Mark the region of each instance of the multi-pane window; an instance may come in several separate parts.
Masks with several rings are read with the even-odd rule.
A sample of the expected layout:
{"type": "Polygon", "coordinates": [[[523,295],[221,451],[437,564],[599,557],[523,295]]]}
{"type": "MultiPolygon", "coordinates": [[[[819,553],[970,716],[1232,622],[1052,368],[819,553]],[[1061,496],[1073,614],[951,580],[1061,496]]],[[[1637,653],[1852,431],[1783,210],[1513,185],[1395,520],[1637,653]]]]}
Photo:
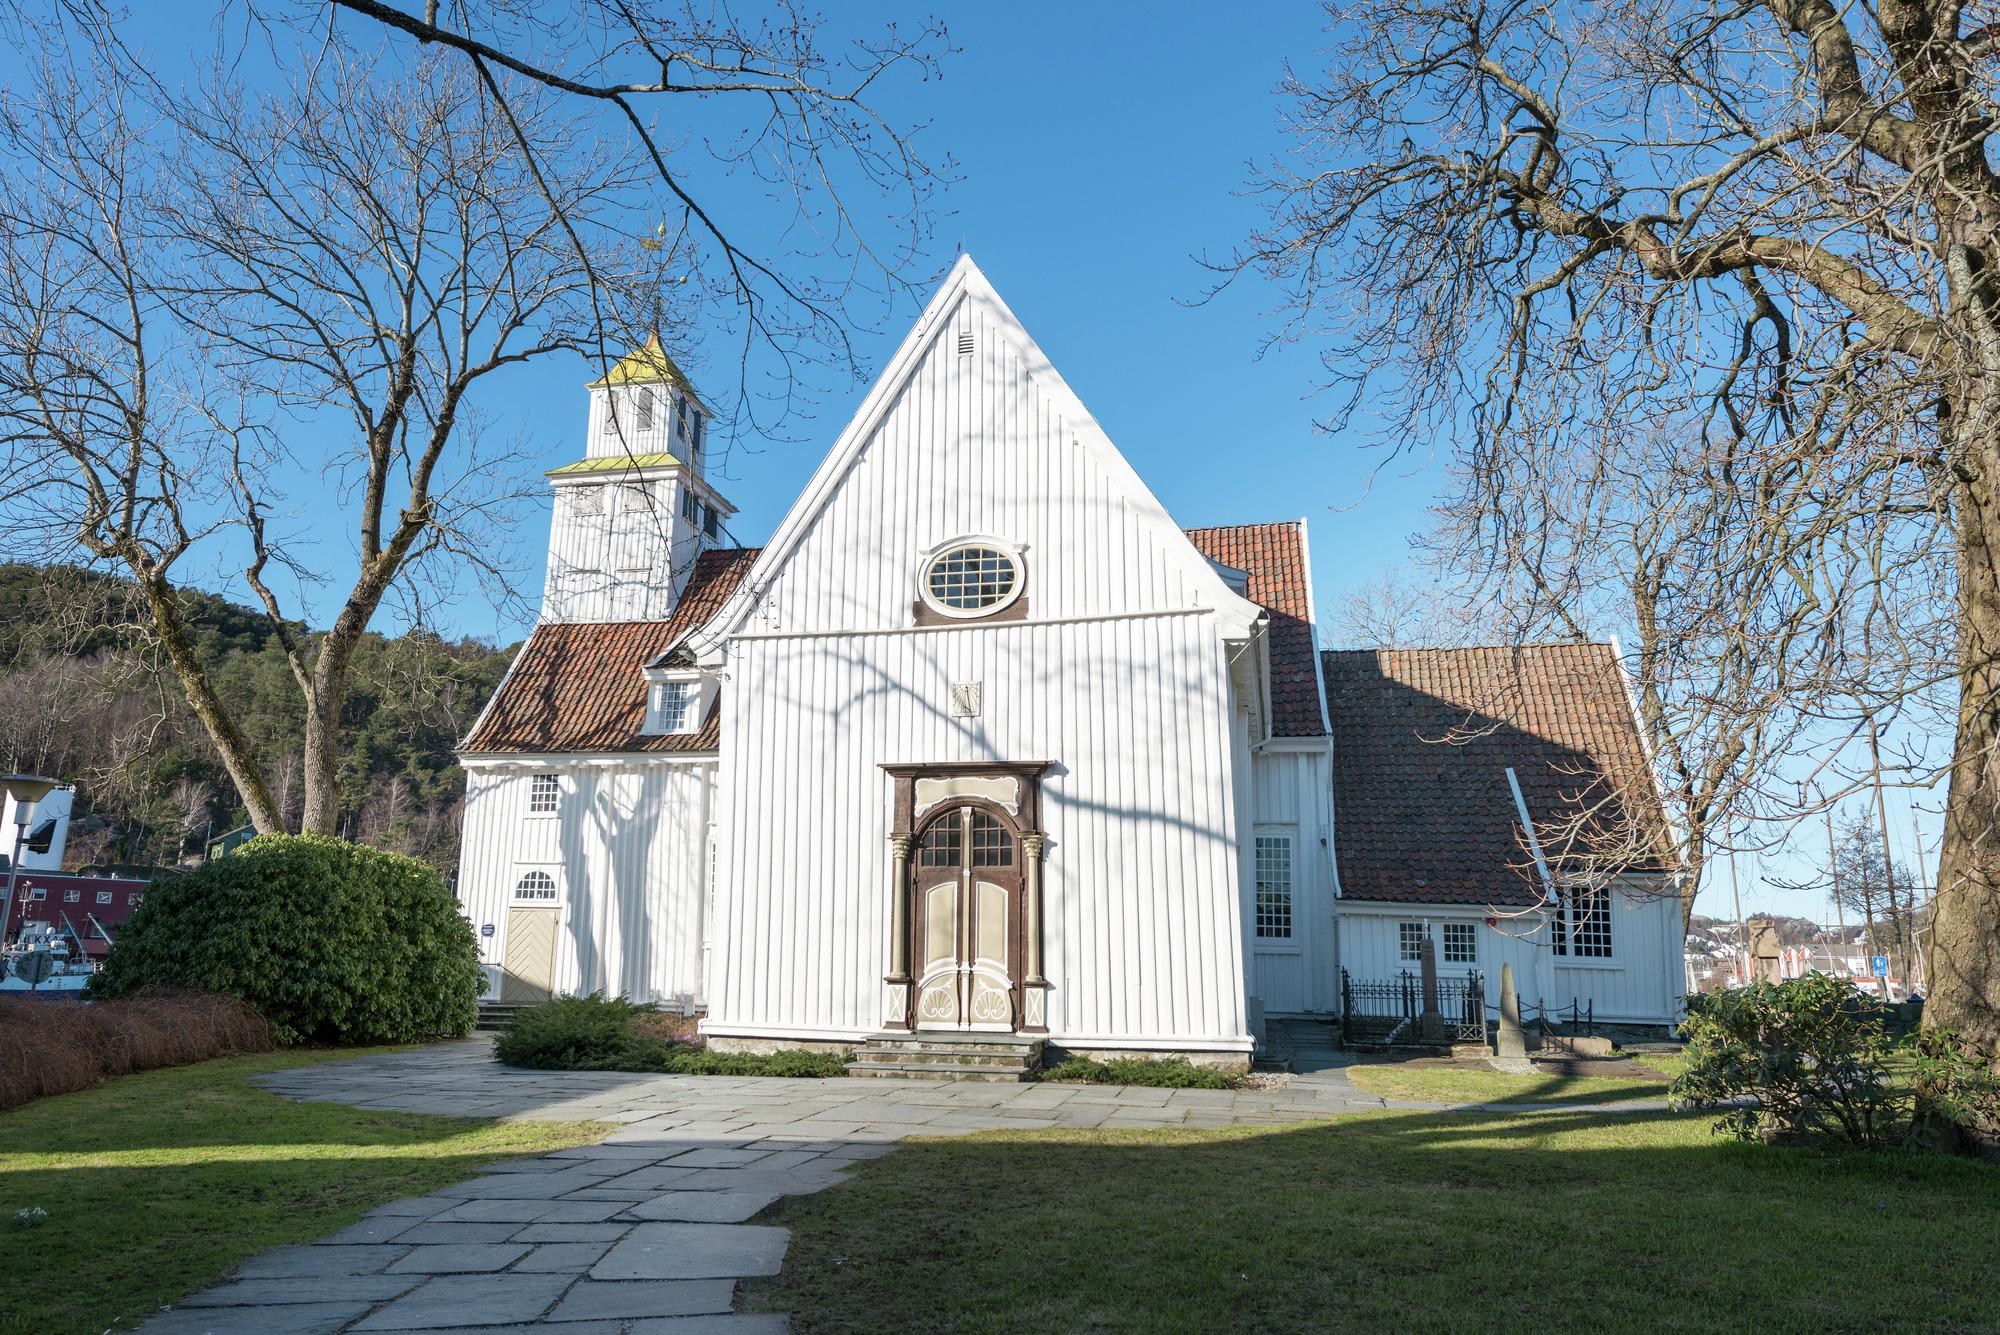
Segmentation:
{"type": "Polygon", "coordinates": [[[1013,847],[1011,834],[999,820],[986,812],[974,809],[971,821],[971,865],[976,867],[989,866],[1011,866],[1013,862],[1013,847]]]}
{"type": "Polygon", "coordinates": [[[1608,893],[1600,888],[1575,888],[1564,895],[1563,909],[1555,916],[1555,954],[1581,958],[1610,958],[1613,953],[1608,893]]]}
{"type": "Polygon", "coordinates": [[[662,733],[673,734],[691,731],[695,724],[695,708],[699,693],[699,683],[691,681],[669,681],[656,686],[657,730],[662,733]]]}
{"type": "Polygon", "coordinates": [[[597,486],[569,487],[565,493],[569,511],[575,518],[594,518],[602,515],[604,508],[604,493],[602,488],[597,486]]]}
{"type": "Polygon", "coordinates": [[[77,889],[65,889],[63,898],[65,903],[79,903],[81,900],[81,891],[77,889]]]}
{"type": "Polygon", "coordinates": [[[1293,875],[1292,838],[1286,835],[1256,835],[1254,844],[1255,876],[1255,935],[1267,939],[1290,939],[1293,934],[1293,875]]]}
{"type": "Polygon", "coordinates": [[[1468,922],[1446,922],[1442,929],[1442,957],[1445,963],[1466,964],[1476,963],[1476,926],[1468,922]]]}
{"type": "Polygon", "coordinates": [[[101,890],[96,892],[96,902],[101,905],[110,905],[113,901],[113,892],[109,891],[101,890]]]}
{"type": "Polygon", "coordinates": [[[926,593],[931,604],[949,615],[970,615],[997,608],[1010,601],[1018,590],[1019,570],[1013,558],[996,548],[978,544],[968,544],[945,551],[932,561],[926,573],[926,593]]]}
{"type": "Polygon", "coordinates": [[[1014,863],[1013,835],[1002,821],[982,810],[965,808],[960,807],[945,814],[930,825],[918,843],[916,853],[917,865],[921,867],[960,867],[968,864],[963,860],[968,852],[970,867],[1011,867],[1014,863]]]}
{"type": "Polygon", "coordinates": [[[961,863],[962,841],[962,824],[955,814],[933,823],[924,834],[919,844],[917,856],[918,865],[924,867],[958,867],[961,863]]]}
{"type": "Polygon", "coordinates": [[[536,774],[531,779],[528,801],[528,810],[530,815],[552,815],[558,811],[560,792],[559,776],[553,774],[536,774]]]}
{"type": "Polygon", "coordinates": [[[558,898],[557,883],[549,872],[538,869],[532,869],[525,872],[516,883],[512,896],[513,901],[519,903],[555,903],[558,898]]]}
{"type": "Polygon", "coordinates": [[[1399,958],[1406,962],[1421,962],[1423,951],[1423,943],[1426,933],[1424,924],[1420,922],[1402,922],[1398,924],[1399,958]]]}

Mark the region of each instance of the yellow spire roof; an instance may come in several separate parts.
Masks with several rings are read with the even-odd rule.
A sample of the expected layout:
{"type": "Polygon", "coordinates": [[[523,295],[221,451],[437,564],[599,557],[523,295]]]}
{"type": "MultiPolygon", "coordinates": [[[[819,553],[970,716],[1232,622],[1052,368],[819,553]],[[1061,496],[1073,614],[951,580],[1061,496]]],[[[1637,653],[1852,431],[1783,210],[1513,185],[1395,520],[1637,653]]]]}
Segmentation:
{"type": "Polygon", "coordinates": [[[693,396],[695,392],[689,380],[666,351],[659,336],[655,332],[643,346],[632,351],[615,364],[605,376],[588,384],[588,388],[596,388],[666,382],[693,396]]]}

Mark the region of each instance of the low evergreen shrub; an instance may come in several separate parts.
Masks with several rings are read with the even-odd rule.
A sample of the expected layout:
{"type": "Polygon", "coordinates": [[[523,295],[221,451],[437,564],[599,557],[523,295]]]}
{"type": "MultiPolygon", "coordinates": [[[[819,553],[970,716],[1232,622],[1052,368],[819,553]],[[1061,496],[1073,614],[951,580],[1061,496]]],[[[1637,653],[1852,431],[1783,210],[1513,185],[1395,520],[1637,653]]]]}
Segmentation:
{"type": "Polygon", "coordinates": [[[1232,1089],[1242,1086],[1243,1076],[1196,1065],[1184,1058],[1151,1059],[1135,1057],[1114,1058],[1108,1062],[1073,1056],[1043,1072],[1040,1078],[1045,1081],[1175,1088],[1232,1089]]]}
{"type": "Polygon", "coordinates": [[[1670,1091],[1680,1106],[1723,1109],[1713,1129],[1745,1139],[1819,1143],[1866,1149],[1897,1145],[1977,1152],[2000,1141],[2000,1077],[1991,1064],[1972,1055],[1953,1032],[1933,1029],[1899,1041],[1890,1039],[1885,1010],[1847,981],[1813,973],[1793,980],[1689,997],[1683,1066],[1670,1091]]]}
{"type": "Polygon", "coordinates": [[[495,1056],[505,1064],[535,1069],[609,1071],[673,1074],[824,1078],[845,1076],[848,1054],[782,1050],[768,1055],[714,1052],[688,1039],[661,1036],[656,1006],[593,994],[560,997],[519,1011],[496,1044],[495,1056]]]}
{"type": "Polygon", "coordinates": [[[121,932],[89,991],[95,999],[119,998],[153,985],[192,987],[238,997],[264,1015],[277,1042],[394,1043],[470,1033],[485,983],[471,927],[436,871],[414,859],[323,836],[263,835],[183,876],[155,881],[121,932]]]}

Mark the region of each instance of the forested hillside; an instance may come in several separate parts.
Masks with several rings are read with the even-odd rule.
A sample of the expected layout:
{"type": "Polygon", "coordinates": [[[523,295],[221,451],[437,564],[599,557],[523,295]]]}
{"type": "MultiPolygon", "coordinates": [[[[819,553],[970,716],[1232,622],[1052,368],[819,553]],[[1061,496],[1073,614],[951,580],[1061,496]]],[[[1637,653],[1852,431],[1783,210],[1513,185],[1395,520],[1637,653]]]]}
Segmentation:
{"type": "MultiPolygon", "coordinates": [[[[71,865],[171,863],[198,854],[207,838],[243,823],[238,797],[170,672],[158,661],[129,583],[76,568],[0,564],[0,764],[52,775],[77,785],[78,803],[67,860],[71,865]]],[[[450,873],[455,865],[463,778],[451,752],[506,668],[513,651],[417,633],[388,638],[370,633],[363,642],[343,715],[342,834],[422,858],[450,873]]],[[[263,615],[213,595],[190,591],[186,604],[220,688],[269,769],[278,801],[295,822],[301,791],[299,694],[263,615]]]]}

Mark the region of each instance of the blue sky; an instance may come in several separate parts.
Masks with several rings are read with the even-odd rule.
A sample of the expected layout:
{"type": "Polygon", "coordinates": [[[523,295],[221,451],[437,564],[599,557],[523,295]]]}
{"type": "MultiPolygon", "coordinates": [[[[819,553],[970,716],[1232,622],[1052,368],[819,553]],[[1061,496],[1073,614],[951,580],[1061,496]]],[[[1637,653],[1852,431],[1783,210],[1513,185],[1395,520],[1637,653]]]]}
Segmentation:
{"type": "MultiPolygon", "coordinates": [[[[1281,295],[1251,280],[1198,305],[1211,280],[1194,257],[1227,254],[1260,219],[1259,205],[1242,194],[1253,163],[1284,150],[1275,86],[1286,58],[1310,67],[1326,42],[1316,5],[1245,7],[1223,22],[1211,6],[1147,4],[960,6],[947,11],[954,53],[934,81],[891,81],[879,101],[892,120],[928,123],[923,140],[959,164],[928,266],[941,274],[960,248],[972,254],[1093,413],[1183,525],[1307,518],[1320,606],[1400,565],[1443,476],[1425,447],[1408,450],[1383,472],[1358,440],[1315,430],[1316,348],[1280,347],[1259,358],[1281,295]]],[[[866,381],[829,384],[786,441],[743,441],[712,479],[739,508],[732,531],[748,545],[767,538],[867,389],[866,381]]],[[[580,361],[529,366],[483,387],[478,408],[526,451],[529,474],[581,455],[590,369],[580,361]]],[[[1767,877],[1810,875],[1794,858],[1742,863],[1745,909],[1826,915],[1813,896],[1774,887],[1767,877]]],[[[445,631],[511,642],[526,633],[528,617],[470,595],[432,613],[445,631]]],[[[142,35],[171,83],[180,52],[214,34],[180,26],[166,6],[142,13],[142,35]]],[[[549,523],[545,504],[531,511],[512,535],[519,593],[533,607],[549,523]]],[[[911,23],[928,10],[887,4],[844,4],[829,11],[828,33],[866,33],[891,17],[911,23]]],[[[919,309],[914,297],[855,338],[870,368],[882,365],[919,309]]],[[[715,180],[709,187],[740,226],[768,208],[743,181],[715,180]]],[[[729,353],[690,366],[698,384],[736,376],[729,353]]],[[[1699,911],[1730,913],[1727,874],[1704,886],[1699,911]]],[[[1900,857],[1908,841],[1907,806],[1892,794],[1891,833],[1900,857]]],[[[301,478],[298,521],[309,525],[313,480],[301,478]]],[[[330,545],[317,558],[338,571],[352,555],[330,545]]]]}

